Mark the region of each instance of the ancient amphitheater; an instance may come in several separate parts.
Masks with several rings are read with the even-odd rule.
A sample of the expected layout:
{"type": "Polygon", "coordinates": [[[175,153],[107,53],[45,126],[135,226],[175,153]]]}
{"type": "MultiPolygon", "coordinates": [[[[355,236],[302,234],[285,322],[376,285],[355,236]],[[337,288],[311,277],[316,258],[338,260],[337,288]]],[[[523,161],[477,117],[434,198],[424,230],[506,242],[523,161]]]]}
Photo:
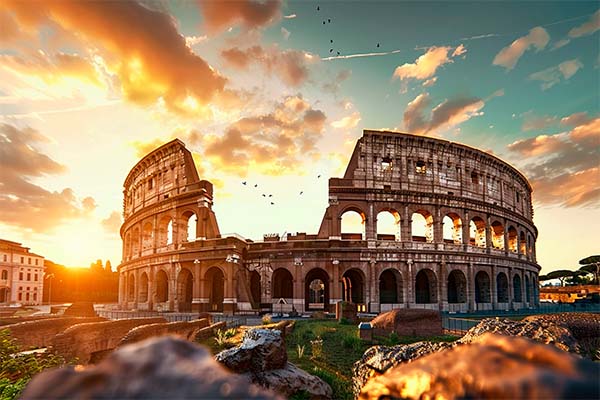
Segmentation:
{"type": "Polygon", "coordinates": [[[357,303],[359,310],[378,312],[396,308],[424,308],[457,312],[532,307],[538,304],[538,266],[535,256],[537,230],[532,221],[531,185],[519,171],[492,155],[464,145],[433,138],[400,133],[366,130],[357,143],[344,176],[329,179],[329,203],[317,234],[299,233],[283,237],[267,235],[259,242],[235,236],[222,237],[213,210],[213,185],[198,176],[191,154],[180,140],[173,140],[148,154],[134,166],[124,182],[124,223],[121,229],[123,260],[119,267],[120,277],[119,303],[122,309],[168,311],[199,311],[233,313],[270,308],[276,311],[332,311],[339,300],[357,303]],[[357,213],[362,219],[363,232],[347,233],[343,222],[349,213],[357,213]],[[381,230],[382,221],[391,221],[392,229],[381,230]]]}

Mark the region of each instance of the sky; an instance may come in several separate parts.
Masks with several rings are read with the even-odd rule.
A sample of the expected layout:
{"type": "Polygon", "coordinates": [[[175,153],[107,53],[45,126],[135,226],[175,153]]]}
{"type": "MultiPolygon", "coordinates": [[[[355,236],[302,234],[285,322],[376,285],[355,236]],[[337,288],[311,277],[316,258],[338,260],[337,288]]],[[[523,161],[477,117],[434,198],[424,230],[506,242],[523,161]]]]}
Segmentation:
{"type": "Polygon", "coordinates": [[[575,269],[580,258],[600,253],[600,62],[599,47],[600,13],[597,1],[462,2],[240,1],[171,1],[109,2],[0,0],[0,238],[18,241],[54,262],[72,266],[86,266],[97,259],[120,263],[123,183],[128,172],[143,155],[173,138],[180,138],[193,154],[200,176],[215,184],[214,210],[222,233],[235,233],[256,240],[269,233],[317,232],[327,204],[327,178],[341,176],[362,129],[383,129],[440,137],[488,151],[515,166],[528,177],[534,190],[534,222],[538,228],[537,257],[543,274],[556,269],[575,269]]]}

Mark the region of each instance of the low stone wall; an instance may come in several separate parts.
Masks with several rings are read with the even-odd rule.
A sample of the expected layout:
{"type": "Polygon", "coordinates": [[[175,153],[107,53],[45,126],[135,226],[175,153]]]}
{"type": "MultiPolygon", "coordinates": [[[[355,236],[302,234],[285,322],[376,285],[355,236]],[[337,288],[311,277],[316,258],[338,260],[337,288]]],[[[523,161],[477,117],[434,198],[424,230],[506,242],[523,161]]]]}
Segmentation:
{"type": "Polygon", "coordinates": [[[11,336],[16,342],[22,350],[27,350],[33,348],[47,347],[51,342],[54,336],[63,332],[70,327],[82,323],[89,323],[105,321],[105,318],[95,317],[91,318],[81,317],[53,317],[37,320],[27,321],[5,326],[1,329],[6,329],[10,332],[11,336]]]}
{"type": "Polygon", "coordinates": [[[117,347],[141,341],[151,337],[170,335],[176,335],[188,340],[194,340],[199,330],[210,325],[207,319],[200,319],[198,320],[163,323],[158,323],[139,326],[132,329],[124,336],[117,346],[117,347]]]}
{"type": "Polygon", "coordinates": [[[8,325],[16,324],[21,322],[34,321],[45,319],[56,318],[55,316],[45,315],[41,316],[26,316],[28,317],[12,316],[0,317],[0,327],[8,325]]]}
{"type": "Polygon", "coordinates": [[[53,351],[69,360],[76,358],[80,364],[87,364],[90,360],[92,353],[109,350],[115,348],[124,336],[132,329],[138,326],[150,324],[162,323],[166,323],[166,319],[159,317],[153,318],[143,318],[78,324],[69,328],[62,333],[55,336],[51,345],[53,351]]]}
{"type": "Polygon", "coordinates": [[[226,322],[222,321],[203,328],[201,329],[196,333],[195,340],[204,340],[214,336],[216,330],[221,329],[226,329],[226,322]]]}

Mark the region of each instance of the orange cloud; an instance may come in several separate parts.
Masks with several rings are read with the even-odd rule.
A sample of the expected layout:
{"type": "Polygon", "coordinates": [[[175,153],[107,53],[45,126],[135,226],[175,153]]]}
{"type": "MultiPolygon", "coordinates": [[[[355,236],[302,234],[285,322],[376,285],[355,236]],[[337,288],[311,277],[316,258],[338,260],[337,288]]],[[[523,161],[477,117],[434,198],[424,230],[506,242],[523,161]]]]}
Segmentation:
{"type": "Polygon", "coordinates": [[[545,29],[541,27],[535,27],[525,36],[519,38],[514,41],[508,46],[502,49],[495,57],[492,64],[502,66],[509,70],[513,69],[522,55],[530,48],[535,47],[537,51],[544,49],[550,40],[550,37],[545,29]]]}
{"type": "Polygon", "coordinates": [[[222,51],[221,54],[228,65],[236,69],[243,70],[247,69],[252,63],[256,63],[270,73],[274,73],[285,83],[291,86],[297,87],[305,82],[309,74],[308,65],[313,57],[308,53],[296,50],[280,50],[276,44],[267,49],[258,45],[243,50],[236,47],[222,51]]]}
{"type": "Polygon", "coordinates": [[[585,36],[589,35],[599,30],[600,30],[600,9],[591,16],[590,20],[579,26],[572,29],[568,32],[568,36],[574,38],[585,36]]]}
{"type": "Polygon", "coordinates": [[[351,129],[356,127],[361,120],[361,116],[360,112],[356,111],[349,115],[331,123],[332,127],[340,129],[351,129]]]}
{"type": "Polygon", "coordinates": [[[52,192],[30,182],[31,178],[62,173],[66,168],[36,149],[38,144],[47,142],[47,138],[31,128],[19,129],[11,125],[3,124],[0,128],[0,186],[2,190],[0,194],[0,222],[21,228],[27,231],[40,232],[50,231],[58,225],[67,220],[80,218],[90,214],[97,207],[93,198],[89,197],[79,200],[71,189],[67,188],[59,192],[52,192]]]}
{"type": "Polygon", "coordinates": [[[197,136],[204,148],[204,154],[210,161],[211,167],[244,177],[250,169],[255,169],[265,174],[274,175],[280,175],[298,172],[307,157],[314,158],[319,156],[316,146],[317,141],[322,137],[326,116],[322,111],[313,109],[305,100],[298,96],[291,96],[286,98],[280,103],[276,104],[273,111],[267,114],[243,118],[230,125],[222,136],[213,135],[201,137],[197,136]]]}
{"type": "Polygon", "coordinates": [[[180,110],[182,104],[191,99],[201,105],[205,105],[218,93],[223,90],[227,80],[216,72],[200,57],[193,53],[186,43],[185,39],[178,31],[174,19],[168,14],[148,8],[136,2],[87,2],[60,0],[50,0],[42,2],[26,2],[15,0],[6,0],[2,6],[15,13],[18,21],[26,26],[35,26],[40,29],[47,24],[55,24],[66,30],[77,32],[83,45],[100,53],[110,72],[117,75],[123,94],[128,100],[140,104],[151,104],[162,100],[169,109],[176,111],[180,110]]]}
{"type": "Polygon", "coordinates": [[[204,24],[209,33],[214,34],[233,26],[241,25],[248,29],[254,29],[266,26],[281,18],[281,6],[282,2],[279,0],[267,0],[262,2],[249,0],[234,0],[226,1],[200,0],[199,5],[204,18],[204,24]]]}
{"type": "Polygon", "coordinates": [[[444,47],[432,47],[427,50],[427,52],[416,59],[415,63],[406,63],[401,66],[398,66],[395,70],[393,76],[402,80],[411,79],[424,80],[433,77],[439,67],[447,63],[451,63],[452,61],[451,57],[459,56],[467,52],[465,48],[462,44],[455,48],[450,58],[448,54],[453,48],[448,46],[444,47]]]}
{"type": "Polygon", "coordinates": [[[118,211],[113,211],[109,216],[101,221],[101,223],[106,232],[112,234],[118,234],[122,223],[121,213],[117,212],[118,211]]]}
{"type": "Polygon", "coordinates": [[[403,118],[404,127],[409,133],[424,134],[430,134],[435,132],[449,129],[466,121],[474,117],[483,114],[480,110],[484,107],[485,103],[482,99],[474,97],[472,98],[460,98],[447,99],[433,108],[428,119],[425,116],[425,111],[431,103],[430,95],[426,92],[419,95],[407,105],[403,118]]]}
{"type": "Polygon", "coordinates": [[[20,56],[10,55],[0,55],[0,63],[3,67],[23,74],[34,75],[39,77],[48,83],[55,83],[65,76],[77,78],[97,85],[101,85],[97,72],[92,64],[80,56],[61,53],[50,56],[41,51],[39,51],[25,58],[20,56]]]}
{"type": "Polygon", "coordinates": [[[550,136],[542,135],[532,138],[515,142],[508,146],[508,150],[522,157],[527,157],[523,170],[528,177],[534,189],[534,200],[541,204],[561,204],[566,207],[600,207],[600,171],[598,167],[598,161],[600,157],[600,118],[584,118],[582,112],[562,119],[570,123],[579,120],[579,125],[573,127],[571,131],[550,136]]]}

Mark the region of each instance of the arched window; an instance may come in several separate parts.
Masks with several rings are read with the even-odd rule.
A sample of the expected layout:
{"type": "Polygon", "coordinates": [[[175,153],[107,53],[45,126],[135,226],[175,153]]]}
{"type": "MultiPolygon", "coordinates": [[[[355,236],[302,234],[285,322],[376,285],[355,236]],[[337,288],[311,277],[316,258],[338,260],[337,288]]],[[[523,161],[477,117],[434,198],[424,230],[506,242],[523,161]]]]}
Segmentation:
{"type": "Polygon", "coordinates": [[[483,219],[479,217],[474,217],[470,222],[470,237],[469,244],[473,246],[482,247],[486,247],[486,227],[485,223],[483,219]]]}
{"type": "Polygon", "coordinates": [[[513,300],[516,302],[522,302],[522,294],[521,279],[519,275],[514,275],[513,278],[513,289],[514,293],[513,300]]]}
{"type": "Polygon", "coordinates": [[[443,236],[444,242],[448,243],[461,244],[462,242],[462,223],[461,219],[456,213],[450,213],[443,217],[443,236]]]}
{"type": "Polygon", "coordinates": [[[430,243],[434,241],[433,222],[433,217],[431,213],[426,210],[418,210],[413,213],[411,217],[411,225],[412,241],[425,242],[430,243]]]}
{"type": "Polygon", "coordinates": [[[343,213],[341,219],[341,229],[342,239],[364,240],[365,236],[365,217],[364,213],[352,210],[350,210],[343,213]]]}
{"type": "Polygon", "coordinates": [[[417,273],[415,281],[415,303],[420,304],[437,303],[437,282],[435,274],[432,270],[428,269],[422,269],[417,273]]]}
{"type": "Polygon", "coordinates": [[[146,222],[143,226],[142,235],[142,248],[144,249],[148,249],[153,247],[153,228],[151,223],[150,222],[146,222]]]}
{"type": "Polygon", "coordinates": [[[387,211],[382,211],[377,214],[377,240],[392,240],[399,241],[401,240],[400,231],[400,216],[398,212],[394,210],[385,210],[387,211]]]}
{"type": "Polygon", "coordinates": [[[8,271],[6,270],[2,270],[1,277],[2,280],[7,280],[8,278],[8,271]]]}
{"type": "Polygon", "coordinates": [[[492,244],[494,248],[503,250],[505,248],[504,241],[504,229],[503,225],[499,222],[498,221],[494,221],[491,226],[492,230],[492,244]]]}
{"type": "Polygon", "coordinates": [[[491,288],[489,275],[483,271],[479,271],[475,277],[475,299],[476,303],[491,303],[491,288]]]}
{"type": "Polygon", "coordinates": [[[508,229],[508,250],[514,253],[517,253],[518,249],[517,236],[517,230],[512,226],[511,225],[508,229]]]}
{"type": "Polygon", "coordinates": [[[403,302],[403,297],[402,278],[398,270],[394,269],[386,269],[381,274],[379,280],[379,288],[380,304],[397,304],[403,302]]]}
{"type": "Polygon", "coordinates": [[[143,272],[140,278],[139,285],[139,299],[138,301],[143,303],[148,301],[148,277],[146,273],[147,272],[143,272]]]}
{"type": "Polygon", "coordinates": [[[497,299],[498,303],[509,303],[509,296],[508,279],[505,273],[501,272],[497,275],[497,299]]]}
{"type": "Polygon", "coordinates": [[[456,304],[457,303],[467,303],[467,285],[466,278],[463,272],[459,270],[452,270],[448,276],[447,287],[448,299],[448,303],[456,304]]]}
{"type": "Polygon", "coordinates": [[[522,230],[519,235],[519,250],[520,254],[525,255],[526,255],[527,251],[527,246],[524,232],[522,230]]]}
{"type": "Polygon", "coordinates": [[[156,282],[156,303],[163,303],[168,300],[169,290],[168,279],[167,275],[165,271],[161,269],[157,273],[155,278],[156,282]]]}

